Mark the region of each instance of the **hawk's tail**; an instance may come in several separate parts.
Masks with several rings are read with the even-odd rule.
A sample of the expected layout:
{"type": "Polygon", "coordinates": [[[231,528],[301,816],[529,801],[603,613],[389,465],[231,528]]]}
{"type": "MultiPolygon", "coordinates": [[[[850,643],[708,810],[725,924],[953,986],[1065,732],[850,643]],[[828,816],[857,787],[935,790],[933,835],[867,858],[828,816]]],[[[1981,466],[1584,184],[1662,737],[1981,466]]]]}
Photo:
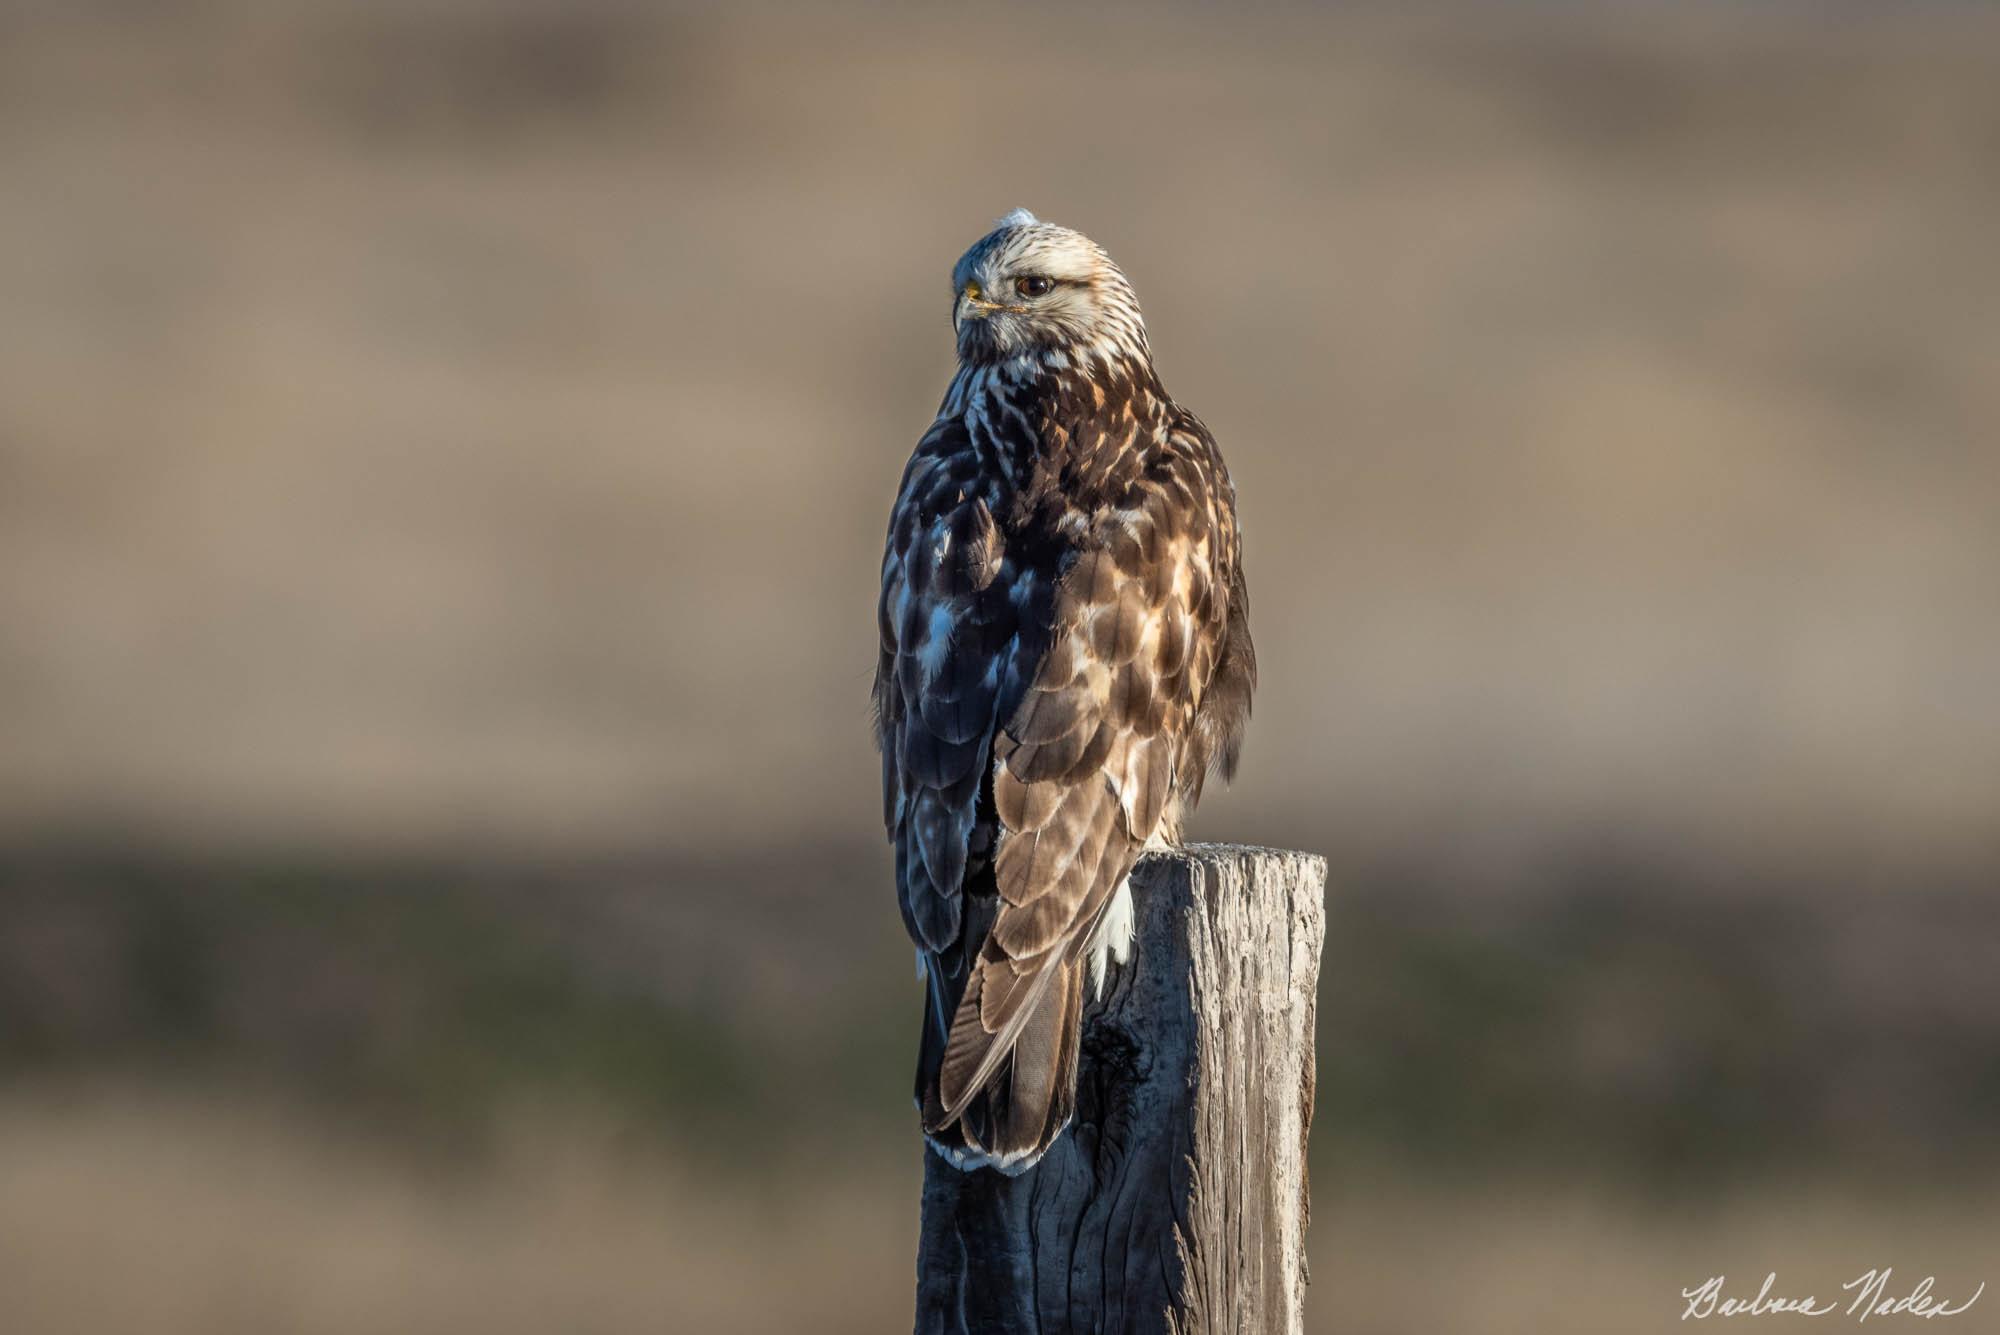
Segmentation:
{"type": "Polygon", "coordinates": [[[928,1140],[947,1160],[965,1171],[989,1165],[1011,1176],[1034,1165],[1070,1122],[1075,1106],[1085,960],[1056,961],[1046,985],[1021,1022],[1009,1050],[954,1117],[941,1101],[940,1086],[953,1020],[978,1026],[977,1006],[965,1007],[972,1013],[959,1016],[959,998],[935,980],[928,994],[916,1092],[928,1140]]]}

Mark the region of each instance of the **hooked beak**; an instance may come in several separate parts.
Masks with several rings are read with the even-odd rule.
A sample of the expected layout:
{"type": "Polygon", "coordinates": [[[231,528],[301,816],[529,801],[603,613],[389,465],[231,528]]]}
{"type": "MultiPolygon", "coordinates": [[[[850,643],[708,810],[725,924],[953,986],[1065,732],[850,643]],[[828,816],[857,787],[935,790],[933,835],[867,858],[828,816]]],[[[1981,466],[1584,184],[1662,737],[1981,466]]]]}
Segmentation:
{"type": "Polygon", "coordinates": [[[983,319],[995,312],[1010,309],[1003,304],[984,299],[980,283],[976,280],[969,280],[962,291],[960,302],[960,315],[962,319],[983,319]]]}

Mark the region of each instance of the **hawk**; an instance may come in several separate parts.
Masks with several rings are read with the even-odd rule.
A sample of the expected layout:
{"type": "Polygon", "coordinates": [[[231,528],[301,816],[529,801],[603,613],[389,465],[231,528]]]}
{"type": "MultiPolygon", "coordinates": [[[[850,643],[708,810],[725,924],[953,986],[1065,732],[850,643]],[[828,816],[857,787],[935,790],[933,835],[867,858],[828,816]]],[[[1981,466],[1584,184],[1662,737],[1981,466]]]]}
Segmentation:
{"type": "Polygon", "coordinates": [[[1134,289],[1103,249],[1083,235],[1016,209],[958,259],[952,279],[958,367],[935,420],[909,458],[891,516],[881,578],[875,718],[900,904],[927,993],[915,1093],[927,1139],[954,1166],[1020,1173],[1039,1159],[1072,1118],[1086,977],[1100,997],[1108,961],[1127,962],[1135,924],[1128,876],[1144,849],[1174,845],[1211,769],[1233,776],[1256,675],[1232,484],[1210,431],[1169,396],[1156,374],[1134,289]]]}

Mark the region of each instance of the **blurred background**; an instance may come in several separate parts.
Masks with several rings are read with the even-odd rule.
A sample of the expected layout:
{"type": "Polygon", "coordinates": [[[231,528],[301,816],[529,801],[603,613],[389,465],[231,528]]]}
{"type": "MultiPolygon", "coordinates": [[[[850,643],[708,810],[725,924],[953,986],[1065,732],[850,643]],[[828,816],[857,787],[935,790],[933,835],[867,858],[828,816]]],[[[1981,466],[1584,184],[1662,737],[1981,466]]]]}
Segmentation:
{"type": "Polygon", "coordinates": [[[1121,260],[1145,302],[1164,381],[1215,428],[1237,478],[1264,679],[1239,785],[1209,797],[1195,834],[1319,851],[1332,862],[1313,1151],[1313,1329],[1346,1333],[1665,1330],[1709,1274],[1826,1293],[1872,1265],[1963,1295],[1995,1270],[2000,1040],[2000,15],[1986,5],[1630,4],[1108,11],[459,2],[13,3],[0,26],[0,1328],[40,1332],[885,1331],[910,1319],[919,1165],[907,1087],[920,1003],[891,890],[866,708],[880,543],[896,479],[951,373],[947,275],[958,252],[1017,204],[1090,232],[1121,260]]]}

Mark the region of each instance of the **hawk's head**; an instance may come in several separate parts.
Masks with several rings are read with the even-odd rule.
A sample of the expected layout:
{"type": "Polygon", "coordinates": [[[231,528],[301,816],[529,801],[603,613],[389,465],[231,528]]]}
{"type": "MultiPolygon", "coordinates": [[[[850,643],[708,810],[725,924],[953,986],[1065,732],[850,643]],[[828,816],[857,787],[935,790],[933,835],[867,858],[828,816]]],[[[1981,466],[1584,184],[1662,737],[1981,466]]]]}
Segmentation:
{"type": "Polygon", "coordinates": [[[1126,277],[1098,245],[1078,232],[1042,221],[1023,208],[1011,212],[962,256],[953,270],[954,321],[960,359],[969,363],[995,363],[1029,352],[1096,350],[1106,355],[1148,359],[1146,336],[1136,299],[1126,277]]]}

